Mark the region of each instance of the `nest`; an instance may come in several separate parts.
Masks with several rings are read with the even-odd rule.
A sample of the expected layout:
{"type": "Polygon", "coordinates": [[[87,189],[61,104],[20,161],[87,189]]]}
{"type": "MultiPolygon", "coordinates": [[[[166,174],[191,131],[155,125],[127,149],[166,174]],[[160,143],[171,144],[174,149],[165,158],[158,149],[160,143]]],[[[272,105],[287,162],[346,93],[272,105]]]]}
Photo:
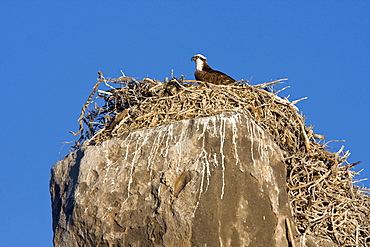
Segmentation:
{"type": "Polygon", "coordinates": [[[285,82],[286,78],[256,85],[251,85],[244,81],[240,81],[230,85],[217,85],[196,81],[191,81],[173,77],[163,82],[147,78],[138,81],[134,78],[124,76],[117,78],[104,78],[100,71],[100,76],[89,97],[82,109],[82,113],[79,119],[80,127],[76,135],[80,134],[80,138],[72,148],[79,148],[82,143],[89,145],[99,145],[105,140],[138,129],[153,127],[180,120],[204,117],[227,111],[231,111],[246,114],[272,135],[275,141],[285,153],[285,161],[287,169],[287,178],[288,192],[293,216],[299,237],[314,236],[319,239],[332,241],[341,246],[370,246],[370,205],[369,194],[370,190],[356,186],[353,177],[358,174],[350,169],[360,162],[352,164],[346,162],[350,152],[343,152],[343,148],[335,153],[327,151],[327,143],[322,143],[323,136],[314,133],[312,127],[307,127],[302,116],[295,105],[299,100],[291,102],[287,99],[279,97],[277,92],[273,92],[269,86],[285,82]],[[95,102],[102,99],[103,107],[96,104],[91,110],[92,100],[96,94],[95,102]],[[110,89],[105,91],[99,90],[99,86],[103,81],[110,89]]]}

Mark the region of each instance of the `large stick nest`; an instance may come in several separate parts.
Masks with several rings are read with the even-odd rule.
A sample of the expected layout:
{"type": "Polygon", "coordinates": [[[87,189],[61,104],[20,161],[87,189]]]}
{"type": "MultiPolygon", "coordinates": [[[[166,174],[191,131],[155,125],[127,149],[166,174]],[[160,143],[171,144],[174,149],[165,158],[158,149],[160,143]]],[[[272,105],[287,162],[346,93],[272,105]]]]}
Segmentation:
{"type": "Polygon", "coordinates": [[[81,117],[79,118],[80,128],[76,135],[80,134],[80,138],[72,148],[79,148],[84,141],[86,145],[97,145],[110,138],[138,129],[153,127],[180,120],[204,117],[227,111],[234,111],[246,114],[272,135],[275,141],[285,152],[285,161],[287,169],[287,181],[289,197],[296,228],[301,238],[307,236],[314,236],[324,240],[332,241],[341,246],[370,246],[370,210],[369,189],[361,188],[354,185],[353,177],[358,174],[350,169],[356,164],[348,164],[347,159],[349,152],[343,152],[343,149],[333,153],[326,150],[326,143],[321,143],[322,136],[315,134],[311,127],[307,127],[302,116],[295,105],[299,100],[291,102],[285,98],[278,97],[278,92],[271,92],[268,87],[275,84],[282,83],[287,79],[278,80],[253,86],[243,81],[237,82],[231,85],[217,85],[194,81],[186,81],[182,78],[178,79],[173,77],[170,81],[163,82],[147,78],[139,82],[134,78],[123,76],[119,78],[104,78],[100,71],[100,76],[82,111],[81,117]],[[97,94],[95,102],[100,99],[104,102],[103,106],[96,105],[91,109],[93,97],[97,94]],[[99,86],[103,81],[110,89],[105,91],[99,90],[99,86]]]}

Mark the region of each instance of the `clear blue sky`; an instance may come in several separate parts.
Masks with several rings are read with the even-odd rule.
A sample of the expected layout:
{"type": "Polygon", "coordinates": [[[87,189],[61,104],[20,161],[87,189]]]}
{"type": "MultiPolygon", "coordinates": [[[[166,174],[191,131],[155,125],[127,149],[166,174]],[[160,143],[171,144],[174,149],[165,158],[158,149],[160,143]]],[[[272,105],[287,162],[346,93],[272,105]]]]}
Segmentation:
{"type": "MultiPolygon", "coordinates": [[[[146,76],[163,80],[174,69],[176,77],[183,74],[192,80],[195,64],[189,60],[196,53],[204,54],[213,68],[223,71],[236,79],[252,79],[251,83],[256,84],[274,79],[289,78],[287,85],[291,86],[282,96],[289,94],[291,101],[306,96],[309,98],[297,105],[307,118],[307,123],[315,126],[315,131],[326,136],[328,140],[343,139],[347,142],[332,145],[335,151],[342,145],[351,151],[350,162],[363,161],[355,170],[365,169],[361,178],[370,177],[369,158],[370,96],[370,1],[132,1],[128,3],[117,1],[0,1],[0,62],[1,88],[0,199],[0,246],[52,246],[51,209],[49,186],[50,167],[70,151],[68,145],[62,148],[62,142],[74,140],[69,131],[77,131],[78,125],[76,121],[96,79],[99,69],[108,77],[119,77],[121,68],[128,76],[142,78],[146,76]]],[[[370,188],[368,181],[362,184],[370,188]]]]}

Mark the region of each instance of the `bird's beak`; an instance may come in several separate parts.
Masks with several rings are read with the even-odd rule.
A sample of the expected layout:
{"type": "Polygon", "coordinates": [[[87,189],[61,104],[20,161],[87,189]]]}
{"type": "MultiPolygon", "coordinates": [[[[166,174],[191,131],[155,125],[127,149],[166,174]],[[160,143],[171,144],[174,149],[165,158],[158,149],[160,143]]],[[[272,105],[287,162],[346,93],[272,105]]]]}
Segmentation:
{"type": "Polygon", "coordinates": [[[195,57],[194,55],[191,59],[191,61],[195,60],[194,61],[196,60],[195,57]]]}

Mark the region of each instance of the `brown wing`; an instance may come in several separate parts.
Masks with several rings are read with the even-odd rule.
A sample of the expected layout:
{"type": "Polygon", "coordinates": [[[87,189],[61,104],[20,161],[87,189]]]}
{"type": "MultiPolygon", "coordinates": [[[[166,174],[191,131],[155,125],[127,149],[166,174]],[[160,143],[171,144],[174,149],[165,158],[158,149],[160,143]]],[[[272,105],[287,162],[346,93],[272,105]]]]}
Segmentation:
{"type": "Polygon", "coordinates": [[[225,85],[230,84],[235,82],[235,80],[231,77],[223,73],[223,72],[213,70],[211,71],[197,71],[195,72],[195,76],[196,80],[198,80],[202,81],[219,85],[225,85]]]}

